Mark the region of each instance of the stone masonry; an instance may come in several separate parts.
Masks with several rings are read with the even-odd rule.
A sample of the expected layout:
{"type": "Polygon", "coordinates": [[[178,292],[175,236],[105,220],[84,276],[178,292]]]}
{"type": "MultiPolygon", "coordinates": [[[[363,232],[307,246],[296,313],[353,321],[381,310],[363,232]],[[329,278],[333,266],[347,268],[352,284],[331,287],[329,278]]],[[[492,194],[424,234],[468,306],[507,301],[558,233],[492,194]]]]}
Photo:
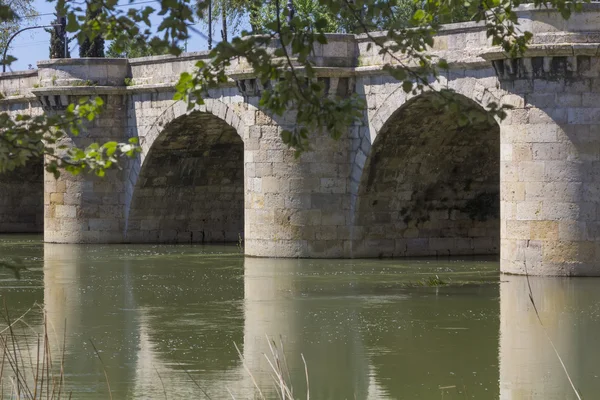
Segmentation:
{"type": "MultiPolygon", "coordinates": [[[[364,257],[416,256],[497,254],[499,250],[499,156],[499,129],[496,123],[488,121],[481,109],[474,109],[483,118],[465,126],[458,126],[458,116],[435,108],[430,95],[424,95],[411,100],[391,117],[380,132],[380,137],[370,151],[361,180],[357,207],[358,211],[354,235],[354,255],[364,257]]],[[[476,105],[465,103],[465,110],[476,105]]]]}
{"type": "MultiPolygon", "coordinates": [[[[44,199],[43,176],[43,164],[41,159],[36,160],[24,167],[0,175],[0,233],[43,233],[43,211],[44,199]]],[[[0,108],[1,112],[6,112],[13,116],[24,114],[34,116],[42,112],[37,99],[31,95],[30,90],[37,81],[38,77],[37,71],[23,71],[9,74],[10,79],[0,79],[0,93],[2,98],[0,108]]]]}
{"type": "MultiPolygon", "coordinates": [[[[508,273],[546,275],[600,275],[597,262],[600,258],[600,139],[600,4],[590,4],[566,22],[557,12],[524,6],[517,11],[523,27],[535,33],[533,43],[521,58],[510,59],[486,40],[485,26],[472,23],[446,25],[435,39],[432,54],[446,58],[450,66],[433,85],[435,89],[450,89],[452,97],[479,116],[473,124],[462,126],[454,115],[436,106],[432,94],[406,95],[400,83],[385,73],[383,66],[390,62],[365,35],[328,35],[329,44],[317,46],[312,59],[331,96],[362,95],[366,104],[363,120],[348,129],[348,134],[336,142],[323,134],[313,135],[313,150],[297,158],[281,141],[280,132],[296,122],[292,111],[281,117],[269,116],[258,105],[263,89],[242,60],[231,68],[229,82],[209,92],[204,105],[189,111],[184,103],[173,101],[174,84],[182,71],[191,71],[198,60],[208,60],[208,53],[187,53],[179,57],[164,56],[135,59],[79,59],[42,61],[37,71],[0,74],[1,109],[13,113],[60,113],[68,103],[86,95],[102,96],[108,107],[81,137],[70,139],[77,144],[139,137],[142,153],[102,179],[64,174],[57,180],[47,173],[44,178],[44,239],[52,243],[142,243],[235,242],[243,240],[246,255],[273,257],[375,257],[501,254],[501,270],[508,273]],[[513,106],[504,120],[485,119],[484,110],[492,104],[513,106]]],[[[0,197],[0,231],[10,231],[9,217],[33,232],[34,199],[29,207],[16,201],[22,188],[5,182],[0,197]]],[[[41,192],[41,183],[30,173],[29,197],[41,192]]]]}
{"type": "Polygon", "coordinates": [[[585,11],[564,22],[556,13],[531,9],[523,11],[524,27],[534,33],[534,43],[523,57],[517,60],[505,60],[496,51],[489,51],[482,55],[493,62],[502,89],[511,93],[513,109],[501,127],[501,263],[503,272],[543,275],[597,275],[600,250],[600,59],[594,37],[599,15],[598,4],[586,6],[585,11]]]}
{"type": "Polygon", "coordinates": [[[187,116],[178,118],[165,127],[165,132],[155,142],[138,178],[139,185],[132,200],[127,229],[128,240],[134,242],[184,242],[193,243],[216,242],[235,242],[243,232],[244,218],[244,144],[236,130],[221,120],[197,111],[187,116]]]}
{"type": "Polygon", "coordinates": [[[0,185],[3,193],[0,197],[0,232],[11,233],[42,233],[44,228],[43,221],[44,190],[43,192],[43,164],[41,158],[23,167],[4,174],[0,174],[0,185]]]}

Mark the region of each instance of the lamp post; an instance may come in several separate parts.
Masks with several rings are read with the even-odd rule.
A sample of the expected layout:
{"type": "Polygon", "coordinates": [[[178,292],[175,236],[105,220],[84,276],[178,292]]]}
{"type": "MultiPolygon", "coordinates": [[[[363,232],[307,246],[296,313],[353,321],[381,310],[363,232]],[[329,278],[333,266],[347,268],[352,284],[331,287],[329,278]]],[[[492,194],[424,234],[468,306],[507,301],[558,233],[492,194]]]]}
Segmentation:
{"type": "Polygon", "coordinates": [[[211,50],[212,48],[212,0],[209,0],[208,7],[208,49],[211,50]]]}
{"type": "MultiPolygon", "coordinates": [[[[19,34],[27,30],[55,27],[59,26],[63,26],[63,24],[50,24],[52,25],[47,25],[28,27],[19,30],[12,35],[11,36],[7,42],[3,52],[2,62],[3,64],[3,68],[2,72],[6,72],[6,55],[10,44],[13,39],[19,34]]],[[[63,35],[65,34],[65,30],[63,30],[63,35]]]]}
{"type": "Polygon", "coordinates": [[[293,19],[295,12],[294,6],[293,4],[293,0],[288,0],[287,6],[288,10],[288,22],[291,22],[292,18],[293,19]]]}

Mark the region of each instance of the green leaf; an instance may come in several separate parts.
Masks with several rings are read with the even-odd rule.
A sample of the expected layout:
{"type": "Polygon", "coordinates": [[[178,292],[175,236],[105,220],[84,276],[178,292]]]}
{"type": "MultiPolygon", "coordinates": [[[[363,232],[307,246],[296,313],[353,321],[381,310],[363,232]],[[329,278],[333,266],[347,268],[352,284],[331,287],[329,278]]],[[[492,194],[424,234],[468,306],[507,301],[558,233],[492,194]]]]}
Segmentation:
{"type": "Polygon", "coordinates": [[[425,11],[421,9],[417,9],[419,10],[416,10],[412,17],[414,21],[422,21],[425,17],[425,11]]]}
{"type": "Polygon", "coordinates": [[[292,134],[289,130],[285,130],[281,132],[281,136],[284,143],[286,144],[290,144],[292,140],[292,134]]]}

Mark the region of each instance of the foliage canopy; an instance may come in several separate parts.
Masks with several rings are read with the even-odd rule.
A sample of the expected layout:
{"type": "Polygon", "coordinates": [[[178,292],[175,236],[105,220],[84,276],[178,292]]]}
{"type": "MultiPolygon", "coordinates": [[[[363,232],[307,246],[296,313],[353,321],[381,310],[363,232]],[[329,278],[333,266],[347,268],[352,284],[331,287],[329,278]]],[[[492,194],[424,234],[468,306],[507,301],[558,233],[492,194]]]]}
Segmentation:
{"type": "MultiPolygon", "coordinates": [[[[311,134],[323,130],[336,139],[342,136],[350,125],[361,119],[364,107],[362,99],[357,95],[334,98],[325,95],[325,85],[319,80],[310,57],[314,44],[327,42],[326,33],[332,30],[367,34],[381,53],[393,61],[384,67],[388,73],[401,82],[405,91],[416,93],[429,87],[432,78],[448,65],[443,60],[435,59],[426,53],[442,23],[466,19],[483,22],[493,44],[501,47],[513,57],[523,52],[532,34],[518,31],[515,9],[521,0],[416,0],[412,3],[405,0],[296,0],[297,12],[290,16],[286,0],[271,0],[258,3],[254,0],[235,0],[252,11],[253,26],[263,34],[252,36],[247,32],[220,43],[210,52],[211,62],[198,61],[195,71],[181,74],[174,99],[185,101],[191,109],[201,102],[208,89],[220,85],[227,80],[227,68],[238,58],[246,59],[256,78],[271,89],[263,91],[259,106],[270,113],[280,115],[291,108],[297,112],[296,128],[282,133],[283,142],[296,149],[298,154],[309,149],[311,134]],[[374,37],[371,32],[388,28],[387,35],[374,37]]],[[[56,0],[57,13],[67,16],[67,31],[75,35],[80,44],[91,43],[102,36],[112,42],[116,52],[125,52],[132,38],[162,52],[180,55],[182,43],[197,32],[193,25],[198,19],[205,20],[209,0],[162,0],[137,8],[123,8],[114,0],[88,0],[84,3],[64,0],[56,0]],[[150,17],[157,14],[161,17],[160,25],[152,26],[150,17]]],[[[70,172],[93,171],[101,175],[107,167],[114,165],[120,155],[135,155],[135,143],[112,143],[92,146],[85,149],[69,149],[64,155],[55,156],[50,145],[60,141],[61,135],[77,134],[86,118],[92,120],[102,107],[98,99],[72,106],[64,116],[12,117],[5,113],[0,114],[0,171],[13,169],[44,153],[49,155],[48,169],[57,172],[64,167],[70,172]]],[[[581,1],[568,2],[553,0],[548,3],[535,0],[535,7],[554,6],[566,19],[583,5],[581,1]]],[[[9,21],[17,11],[0,2],[0,21],[9,21]]],[[[504,111],[491,105],[490,115],[502,117],[504,111]]],[[[449,103],[444,103],[444,107],[457,108],[449,103]]],[[[218,0],[223,4],[234,0],[218,0]]],[[[468,123],[469,114],[462,117],[468,123]]]]}
{"type": "Polygon", "coordinates": [[[22,27],[36,22],[37,13],[33,5],[33,0],[0,0],[0,6],[9,7],[12,12],[12,16],[8,16],[5,18],[0,18],[0,52],[3,52],[11,35],[18,31],[22,27]]]}

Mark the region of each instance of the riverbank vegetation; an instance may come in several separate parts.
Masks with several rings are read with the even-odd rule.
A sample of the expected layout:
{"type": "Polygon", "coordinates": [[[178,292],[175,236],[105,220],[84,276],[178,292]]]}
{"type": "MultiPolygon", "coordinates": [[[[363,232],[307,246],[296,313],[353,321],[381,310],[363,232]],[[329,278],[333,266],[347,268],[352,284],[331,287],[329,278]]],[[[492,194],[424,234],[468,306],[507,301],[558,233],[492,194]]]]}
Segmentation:
{"type": "MultiPolygon", "coordinates": [[[[66,332],[49,325],[42,307],[35,305],[14,320],[6,308],[3,315],[6,326],[0,330],[0,398],[20,400],[64,400],[76,398],[70,390],[65,375],[65,348],[66,332]],[[27,315],[32,311],[41,313],[44,317],[38,326],[32,326],[25,322],[27,315]],[[57,330],[63,332],[62,339],[56,335],[57,330]]],[[[265,400],[271,399],[296,400],[290,370],[283,350],[284,346],[281,337],[278,344],[273,338],[266,337],[270,354],[263,354],[269,366],[273,386],[268,388],[260,386],[237,344],[233,344],[238,353],[240,360],[252,382],[255,390],[254,399],[265,400]]],[[[94,343],[90,342],[103,371],[109,400],[113,399],[110,387],[110,379],[99,352],[94,343]]],[[[204,398],[211,399],[205,388],[187,370],[183,370],[204,398]]],[[[303,355],[300,355],[304,364],[305,382],[306,400],[310,399],[310,385],[307,365],[303,355]]],[[[236,394],[224,386],[221,398],[226,395],[237,400],[236,394]]],[[[168,399],[168,394],[163,386],[164,399],[168,399]]],[[[160,382],[163,383],[160,374],[156,371],[160,382]]]]}
{"type": "Polygon", "coordinates": [[[48,326],[45,316],[41,324],[41,329],[32,327],[25,322],[24,318],[32,309],[40,307],[35,305],[25,313],[14,320],[6,308],[3,315],[6,325],[0,332],[0,397],[19,400],[56,400],[71,399],[71,394],[65,389],[64,368],[64,344],[57,343],[55,347],[51,345],[48,332],[48,326]],[[62,349],[58,354],[53,354],[52,347],[62,349]]]}

